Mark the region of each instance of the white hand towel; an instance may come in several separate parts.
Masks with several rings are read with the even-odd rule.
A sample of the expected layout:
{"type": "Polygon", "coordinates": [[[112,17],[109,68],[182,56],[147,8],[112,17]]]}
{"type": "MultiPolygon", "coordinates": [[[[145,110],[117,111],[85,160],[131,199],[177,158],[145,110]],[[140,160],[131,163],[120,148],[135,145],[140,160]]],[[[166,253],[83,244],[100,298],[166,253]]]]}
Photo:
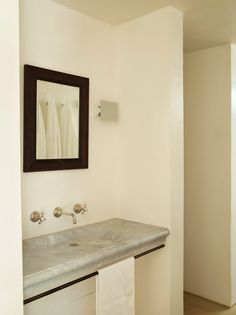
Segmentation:
{"type": "Polygon", "coordinates": [[[41,106],[38,102],[37,107],[37,116],[36,135],[36,159],[45,159],[46,157],[46,142],[45,129],[42,112],[41,107],[41,106]]]}
{"type": "Polygon", "coordinates": [[[61,106],[59,119],[60,123],[61,136],[62,150],[62,157],[65,158],[77,158],[79,157],[78,140],[78,122],[76,127],[75,123],[76,117],[73,116],[77,114],[78,114],[78,110],[77,113],[73,111],[72,106],[70,103],[66,102],[61,106]]]}
{"type": "Polygon", "coordinates": [[[56,106],[54,101],[52,100],[48,102],[47,123],[46,135],[47,151],[47,158],[52,159],[56,159],[61,158],[61,141],[60,136],[61,138],[59,124],[56,106]]]}
{"type": "Polygon", "coordinates": [[[99,274],[96,279],[96,315],[135,315],[134,296],[134,258],[129,258],[125,260],[110,266],[99,271],[99,274]]]}

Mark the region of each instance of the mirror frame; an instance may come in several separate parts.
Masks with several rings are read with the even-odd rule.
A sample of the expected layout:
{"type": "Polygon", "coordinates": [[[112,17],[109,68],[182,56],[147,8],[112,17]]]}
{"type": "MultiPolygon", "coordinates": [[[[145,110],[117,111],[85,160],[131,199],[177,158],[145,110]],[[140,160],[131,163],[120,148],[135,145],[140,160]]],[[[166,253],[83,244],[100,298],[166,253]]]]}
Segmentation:
{"type": "Polygon", "coordinates": [[[89,105],[89,79],[87,78],[65,73],[41,68],[29,65],[24,65],[24,139],[23,162],[23,171],[27,172],[74,169],[83,169],[88,168],[88,139],[89,131],[88,133],[89,105]],[[63,159],[52,159],[36,160],[36,115],[37,111],[36,107],[37,99],[37,80],[46,81],[80,88],[79,101],[80,101],[79,114],[79,158],[63,159]]]}

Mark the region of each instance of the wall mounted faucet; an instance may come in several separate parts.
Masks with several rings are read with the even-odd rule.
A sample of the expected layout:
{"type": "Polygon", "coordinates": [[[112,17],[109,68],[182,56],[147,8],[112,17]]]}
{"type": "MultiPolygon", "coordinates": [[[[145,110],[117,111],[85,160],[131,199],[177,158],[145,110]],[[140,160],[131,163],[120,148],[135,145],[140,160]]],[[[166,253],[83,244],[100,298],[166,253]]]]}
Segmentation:
{"type": "Polygon", "coordinates": [[[79,213],[83,214],[87,211],[88,211],[86,204],[80,205],[82,204],[76,203],[73,208],[73,209],[76,214],[81,214],[79,213]]]}
{"type": "Polygon", "coordinates": [[[33,211],[31,214],[30,218],[33,223],[38,222],[38,224],[40,224],[44,221],[46,220],[46,219],[43,212],[40,213],[39,211],[33,211]]]}
{"type": "Polygon", "coordinates": [[[73,224],[77,224],[78,222],[78,221],[74,213],[66,212],[61,209],[63,208],[57,207],[56,207],[53,212],[55,217],[58,217],[56,218],[63,216],[61,215],[66,215],[71,216],[73,220],[73,224]]]}

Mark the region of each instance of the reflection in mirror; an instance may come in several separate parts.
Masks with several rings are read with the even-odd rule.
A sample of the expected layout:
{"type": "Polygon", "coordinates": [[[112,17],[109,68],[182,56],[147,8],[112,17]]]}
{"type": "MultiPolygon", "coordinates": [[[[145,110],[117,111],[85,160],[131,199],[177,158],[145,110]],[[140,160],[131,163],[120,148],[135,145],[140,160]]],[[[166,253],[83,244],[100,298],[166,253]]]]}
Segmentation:
{"type": "Polygon", "coordinates": [[[78,87],[38,80],[37,81],[37,108],[36,131],[36,160],[53,159],[68,159],[79,158],[79,112],[80,88],[78,87]]]}

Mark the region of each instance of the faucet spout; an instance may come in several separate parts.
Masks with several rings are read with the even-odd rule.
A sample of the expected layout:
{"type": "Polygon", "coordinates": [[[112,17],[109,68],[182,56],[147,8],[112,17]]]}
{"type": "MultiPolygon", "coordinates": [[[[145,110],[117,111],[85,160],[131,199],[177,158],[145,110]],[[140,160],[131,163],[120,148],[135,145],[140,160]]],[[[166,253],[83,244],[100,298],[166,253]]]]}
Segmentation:
{"type": "Polygon", "coordinates": [[[54,213],[53,211],[55,217],[59,217],[63,215],[67,215],[72,217],[73,223],[73,224],[77,224],[78,222],[78,221],[74,213],[67,212],[63,211],[60,207],[58,207],[54,209],[54,213]]]}
{"type": "Polygon", "coordinates": [[[78,222],[78,221],[74,213],[71,213],[72,218],[73,220],[73,224],[77,224],[78,222]]]}

